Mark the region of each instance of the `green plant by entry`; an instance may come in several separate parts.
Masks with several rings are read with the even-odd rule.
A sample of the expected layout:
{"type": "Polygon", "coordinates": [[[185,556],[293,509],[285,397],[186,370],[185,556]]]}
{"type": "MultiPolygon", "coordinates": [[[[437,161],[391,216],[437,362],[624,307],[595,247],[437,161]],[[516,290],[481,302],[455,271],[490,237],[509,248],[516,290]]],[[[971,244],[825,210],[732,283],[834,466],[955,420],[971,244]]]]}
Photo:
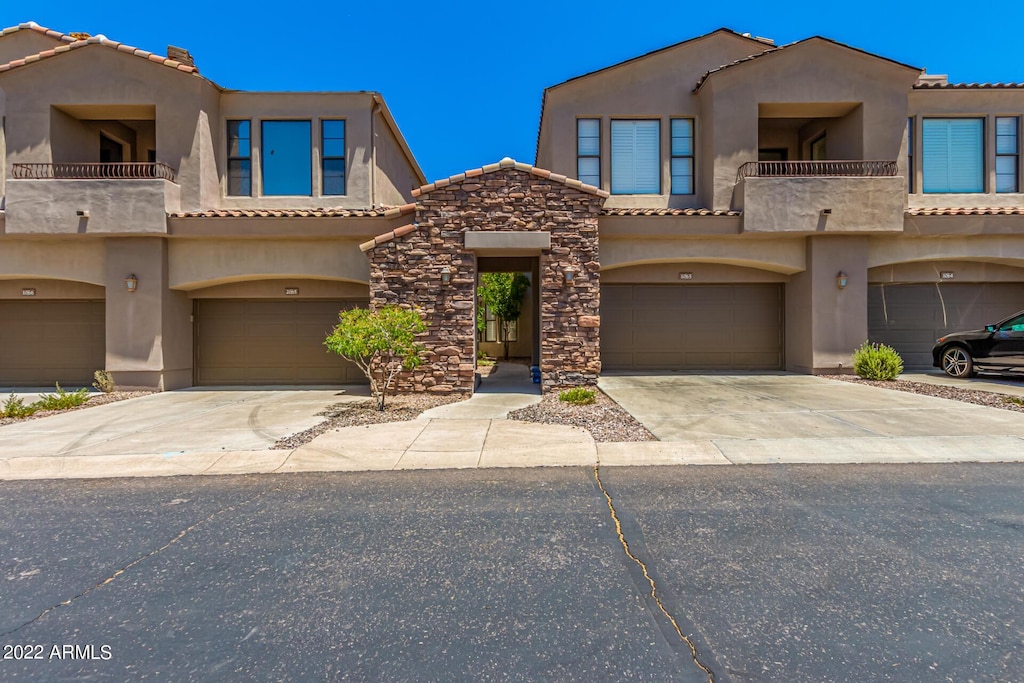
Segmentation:
{"type": "Polygon", "coordinates": [[[11,394],[4,402],[0,410],[0,418],[23,418],[28,417],[35,413],[36,409],[34,405],[25,405],[22,399],[14,395],[13,390],[11,394]]]}
{"type": "Polygon", "coordinates": [[[570,389],[564,390],[559,393],[559,400],[574,405],[587,405],[595,403],[596,397],[596,391],[580,387],[576,387],[570,389]]]}
{"type": "Polygon", "coordinates": [[[1013,396],[1005,397],[1005,402],[1020,406],[1024,406],[1024,399],[1017,397],[1013,396]]]}
{"type": "MultiPolygon", "coordinates": [[[[530,285],[530,281],[523,273],[497,272],[481,274],[478,290],[479,298],[500,322],[503,331],[504,355],[505,360],[509,359],[510,347],[509,338],[513,327],[521,315],[525,294],[530,285]]],[[[486,324],[483,314],[483,306],[478,307],[477,322],[479,331],[483,332],[486,324]]]]}
{"type": "Polygon", "coordinates": [[[323,343],[327,348],[355,364],[370,381],[371,393],[376,400],[379,412],[384,410],[387,391],[392,388],[396,377],[401,370],[411,370],[421,365],[425,347],[414,340],[416,336],[426,331],[426,326],[418,311],[397,306],[384,306],[373,311],[359,308],[340,312],[338,323],[323,343]]]}
{"type": "Polygon", "coordinates": [[[54,394],[43,394],[39,398],[32,406],[37,410],[64,410],[80,406],[89,400],[89,392],[87,388],[83,387],[78,390],[69,392],[61,387],[59,383],[56,383],[56,390],[54,394]]]}
{"type": "Polygon", "coordinates": [[[881,381],[895,380],[903,372],[904,366],[902,358],[894,348],[882,343],[872,343],[866,340],[853,354],[853,367],[856,374],[863,379],[881,381]]]}
{"type": "Polygon", "coordinates": [[[116,385],[112,375],[108,372],[104,370],[98,370],[94,372],[94,378],[93,387],[104,393],[111,393],[115,390],[116,385]]]}

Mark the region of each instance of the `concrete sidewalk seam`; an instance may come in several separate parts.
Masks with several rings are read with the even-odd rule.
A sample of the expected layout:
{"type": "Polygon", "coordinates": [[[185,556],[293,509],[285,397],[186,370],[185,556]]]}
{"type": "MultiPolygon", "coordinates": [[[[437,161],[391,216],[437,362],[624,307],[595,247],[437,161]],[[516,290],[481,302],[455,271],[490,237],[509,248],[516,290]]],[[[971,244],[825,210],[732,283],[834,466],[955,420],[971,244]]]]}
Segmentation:
{"type": "MultiPolygon", "coordinates": [[[[428,427],[432,421],[432,419],[427,419],[422,421],[423,423],[419,431],[414,438],[410,441],[409,446],[402,450],[402,453],[392,466],[390,471],[397,471],[400,465],[403,460],[413,448],[417,440],[421,437],[423,433],[428,427]]],[[[414,422],[419,422],[419,419],[411,421],[414,422]]]]}

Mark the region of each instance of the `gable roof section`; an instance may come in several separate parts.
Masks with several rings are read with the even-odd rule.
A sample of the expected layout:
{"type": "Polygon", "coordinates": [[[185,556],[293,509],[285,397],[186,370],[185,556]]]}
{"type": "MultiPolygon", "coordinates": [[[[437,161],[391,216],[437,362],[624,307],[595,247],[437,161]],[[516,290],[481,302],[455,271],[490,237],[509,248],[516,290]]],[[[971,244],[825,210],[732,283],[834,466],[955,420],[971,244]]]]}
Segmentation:
{"type": "Polygon", "coordinates": [[[76,38],[39,25],[34,22],[30,21],[0,30],[0,37],[23,31],[32,31],[61,42],[68,43],[74,42],[76,38]]]}
{"type": "Polygon", "coordinates": [[[85,39],[77,39],[71,36],[39,26],[32,22],[2,30],[1,36],[21,30],[31,30],[56,39],[63,43],[53,48],[0,65],[0,73],[2,73],[92,45],[99,45],[186,73],[199,76],[198,68],[131,46],[111,40],[102,35],[92,36],[85,39]]]}
{"type": "Polygon", "coordinates": [[[820,41],[904,68],[921,73],[922,69],[885,57],[821,36],[813,36],[786,45],[770,48],[758,54],[752,55],[712,69],[705,73],[698,81],[692,91],[696,94],[710,77],[717,73],[745,64],[763,57],[806,44],[812,41],[820,41]]]}
{"type": "Polygon", "coordinates": [[[544,89],[542,93],[542,99],[535,154],[535,160],[539,157],[540,130],[544,120],[548,92],[573,82],[591,77],[620,67],[625,66],[661,53],[675,49],[684,45],[720,34],[728,35],[748,41],[756,45],[756,49],[762,51],[775,44],[768,39],[740,33],[726,27],[722,27],[708,33],[681,41],[608,66],[573,77],[544,89]]]}
{"type": "Polygon", "coordinates": [[[419,228],[418,223],[412,223],[395,229],[377,236],[373,239],[361,244],[359,248],[364,253],[379,245],[407,235],[413,232],[419,228]]]}
{"type": "Polygon", "coordinates": [[[469,170],[459,174],[424,185],[412,191],[412,196],[416,198],[433,191],[461,181],[504,169],[514,169],[528,173],[537,177],[559,183],[602,198],[606,198],[610,196],[608,192],[575,179],[527,164],[505,157],[500,162],[469,170]]]}

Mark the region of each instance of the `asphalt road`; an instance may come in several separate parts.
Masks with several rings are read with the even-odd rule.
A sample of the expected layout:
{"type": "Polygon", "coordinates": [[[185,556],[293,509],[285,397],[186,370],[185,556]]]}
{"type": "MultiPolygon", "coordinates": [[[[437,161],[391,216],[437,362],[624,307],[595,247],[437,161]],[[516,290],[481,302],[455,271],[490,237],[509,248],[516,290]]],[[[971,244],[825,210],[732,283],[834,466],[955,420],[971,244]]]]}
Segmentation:
{"type": "Polygon", "coordinates": [[[708,681],[692,657],[690,642],[717,681],[1024,681],[1024,465],[930,465],[922,466],[602,468],[601,475],[630,548],[657,586],[657,601],[640,565],[627,557],[603,492],[589,469],[577,468],[34,482],[4,482],[0,491],[0,680],[391,681],[708,681]]]}

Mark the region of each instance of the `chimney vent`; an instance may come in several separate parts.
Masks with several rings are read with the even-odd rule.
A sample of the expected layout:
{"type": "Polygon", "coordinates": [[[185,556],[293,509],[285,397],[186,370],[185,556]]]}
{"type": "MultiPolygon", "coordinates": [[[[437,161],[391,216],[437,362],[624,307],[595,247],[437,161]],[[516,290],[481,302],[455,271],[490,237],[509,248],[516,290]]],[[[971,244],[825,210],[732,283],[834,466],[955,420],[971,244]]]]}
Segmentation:
{"type": "Polygon", "coordinates": [[[194,61],[188,50],[182,48],[169,45],[167,49],[167,54],[168,58],[179,62],[188,66],[195,66],[194,61]]]}

